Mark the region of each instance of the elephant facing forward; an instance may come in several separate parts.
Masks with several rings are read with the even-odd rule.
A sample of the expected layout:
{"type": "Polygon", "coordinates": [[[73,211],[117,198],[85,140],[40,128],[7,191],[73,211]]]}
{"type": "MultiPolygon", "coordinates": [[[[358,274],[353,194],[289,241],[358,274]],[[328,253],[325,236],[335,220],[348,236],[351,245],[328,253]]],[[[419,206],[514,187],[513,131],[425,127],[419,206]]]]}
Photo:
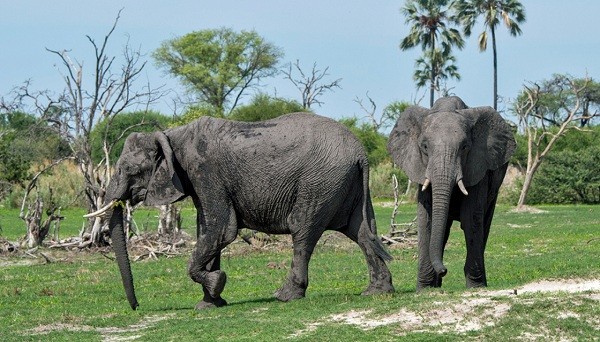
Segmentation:
{"type": "Polygon", "coordinates": [[[467,287],[487,286],[484,258],[484,254],[499,189],[505,175],[509,159],[516,146],[511,129],[502,117],[491,107],[468,108],[459,97],[446,97],[437,100],[431,109],[415,106],[409,107],[398,120],[390,135],[388,149],[395,163],[403,169],[411,181],[421,185],[418,194],[418,221],[419,243],[417,290],[427,287],[440,287],[447,270],[442,261],[444,249],[453,221],[460,221],[465,238],[467,254],[464,269],[467,287]]]}
{"type": "Polygon", "coordinates": [[[359,245],[367,260],[370,282],[363,294],[393,292],[392,279],[385,261],[392,259],[378,239],[368,184],[369,170],[364,148],[352,133],[339,123],[313,114],[293,113],[268,121],[249,123],[204,117],[185,126],[148,134],[134,133],[128,137],[105,196],[105,207],[89,215],[98,215],[108,212],[110,216],[109,229],[127,297],[133,310],[138,306],[122,226],[122,209],[113,203],[126,200],[134,204],[144,201],[148,205],[168,204],[190,196],[197,210],[197,242],[189,263],[188,270],[190,278],[203,286],[203,299],[196,305],[197,309],[225,305],[226,301],[220,297],[226,282],[226,273],[220,269],[220,251],[235,239],[240,228],[249,228],[271,234],[291,234],[293,243],[293,259],[287,280],[275,294],[277,300],[286,301],[303,297],[308,285],[308,263],[318,240],[326,229],[340,231],[359,245]]]}

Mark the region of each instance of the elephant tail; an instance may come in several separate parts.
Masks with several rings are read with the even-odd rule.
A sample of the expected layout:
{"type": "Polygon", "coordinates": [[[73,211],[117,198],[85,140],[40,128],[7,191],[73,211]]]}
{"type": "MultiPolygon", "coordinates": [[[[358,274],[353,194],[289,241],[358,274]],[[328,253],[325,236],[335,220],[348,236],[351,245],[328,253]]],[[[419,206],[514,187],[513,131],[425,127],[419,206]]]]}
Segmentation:
{"type": "Polygon", "coordinates": [[[361,159],[358,165],[362,174],[363,187],[362,206],[362,215],[367,225],[362,224],[359,234],[364,236],[376,254],[385,261],[390,261],[394,258],[387,251],[377,233],[377,227],[370,194],[369,179],[369,167],[366,159],[361,159]]]}

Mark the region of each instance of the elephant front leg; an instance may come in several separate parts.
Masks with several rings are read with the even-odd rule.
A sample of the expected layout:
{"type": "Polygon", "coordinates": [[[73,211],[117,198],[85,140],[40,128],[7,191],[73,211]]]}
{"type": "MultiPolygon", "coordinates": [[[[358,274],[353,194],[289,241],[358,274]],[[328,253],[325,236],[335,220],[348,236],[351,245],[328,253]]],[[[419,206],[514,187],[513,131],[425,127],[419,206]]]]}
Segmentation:
{"type": "Polygon", "coordinates": [[[470,194],[473,197],[463,203],[461,222],[461,227],[464,233],[467,253],[464,268],[464,272],[467,288],[487,287],[487,282],[484,258],[484,253],[492,217],[493,216],[495,201],[492,204],[491,208],[485,208],[485,200],[481,200],[481,195],[486,194],[486,187],[474,187],[470,194]]]}
{"type": "Polygon", "coordinates": [[[203,299],[196,305],[195,309],[202,309],[214,307],[220,307],[228,304],[221,296],[225,286],[227,279],[226,273],[220,269],[220,258],[221,250],[233,241],[237,235],[237,224],[233,208],[229,207],[229,214],[224,214],[223,212],[211,215],[222,219],[208,224],[201,214],[202,210],[198,210],[197,225],[198,223],[197,241],[188,266],[188,274],[192,280],[202,285],[203,293],[203,299]]]}
{"type": "MultiPolygon", "coordinates": [[[[443,277],[438,274],[433,267],[431,262],[429,253],[430,227],[431,222],[429,220],[427,228],[419,230],[419,249],[418,266],[417,287],[417,291],[419,291],[429,287],[437,288],[442,286],[442,281],[443,277]]],[[[451,224],[452,226],[452,221],[448,219],[444,234],[444,246],[448,240],[451,224]]],[[[442,255],[443,257],[443,250],[442,255]]]]}
{"type": "Polygon", "coordinates": [[[203,298],[194,308],[198,310],[214,307],[220,307],[226,305],[227,303],[221,296],[221,294],[224,289],[227,279],[226,273],[220,269],[220,253],[202,267],[202,263],[206,259],[202,257],[198,257],[197,253],[202,253],[202,251],[198,252],[195,250],[190,260],[188,272],[192,280],[202,285],[203,294],[203,298]]]}

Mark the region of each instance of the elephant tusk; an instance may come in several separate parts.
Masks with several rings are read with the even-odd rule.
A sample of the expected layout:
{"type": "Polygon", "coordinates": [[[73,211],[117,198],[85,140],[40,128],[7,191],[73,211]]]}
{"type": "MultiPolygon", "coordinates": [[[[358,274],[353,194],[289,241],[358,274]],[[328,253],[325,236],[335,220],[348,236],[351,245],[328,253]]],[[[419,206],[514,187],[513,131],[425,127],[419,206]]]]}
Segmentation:
{"type": "Polygon", "coordinates": [[[426,178],[421,190],[424,191],[427,189],[430,184],[430,180],[427,178],[426,178]]]}
{"type": "Polygon", "coordinates": [[[99,216],[103,214],[110,209],[114,205],[116,201],[114,200],[108,203],[108,204],[94,212],[90,213],[87,214],[82,217],[87,218],[95,217],[99,216]]]}
{"type": "Polygon", "coordinates": [[[462,180],[461,178],[458,182],[458,186],[462,193],[466,196],[468,195],[468,193],[466,189],[462,180]]]}

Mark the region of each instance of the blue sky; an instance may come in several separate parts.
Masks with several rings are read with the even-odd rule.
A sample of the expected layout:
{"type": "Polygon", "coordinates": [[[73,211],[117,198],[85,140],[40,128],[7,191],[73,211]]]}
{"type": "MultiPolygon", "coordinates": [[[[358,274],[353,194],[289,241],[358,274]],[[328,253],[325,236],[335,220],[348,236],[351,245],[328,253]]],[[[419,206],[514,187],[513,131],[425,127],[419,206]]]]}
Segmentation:
{"type": "MultiPolygon", "coordinates": [[[[420,49],[404,52],[397,47],[409,30],[400,11],[404,1],[379,0],[375,1],[324,0],[284,1],[278,0],[160,1],[156,0],[104,1],[31,0],[15,1],[0,0],[0,96],[5,95],[15,86],[28,79],[32,80],[34,89],[62,90],[63,86],[57,66],[59,59],[44,49],[71,50],[71,56],[83,62],[89,73],[92,66],[91,46],[84,35],[89,35],[100,41],[111,26],[119,9],[124,8],[109,48],[111,54],[119,54],[128,38],[131,46],[140,48],[149,61],[140,84],[149,81],[153,87],[163,85],[183,93],[178,82],[156,67],[149,55],[163,41],[197,30],[230,26],[235,30],[255,30],[268,41],[282,48],[285,54],[283,63],[299,60],[307,71],[315,61],[318,67],[329,67],[331,80],[342,77],[341,88],[322,97],[323,106],[314,108],[317,113],[334,118],[363,116],[362,109],[353,101],[358,97],[366,100],[366,92],[374,99],[379,110],[394,100],[413,101],[422,97],[426,89],[416,90],[412,76],[415,60],[421,53],[420,49]]],[[[525,83],[549,78],[554,73],[569,73],[575,76],[588,75],[596,79],[600,78],[600,34],[598,28],[599,0],[523,0],[528,21],[522,26],[523,36],[511,38],[503,27],[498,34],[499,62],[499,94],[508,100],[514,98],[525,83]]],[[[463,50],[455,53],[462,78],[460,82],[451,81],[448,86],[470,106],[492,105],[492,52],[479,53],[476,38],[482,28],[479,24],[463,50]]],[[[299,100],[299,92],[282,76],[264,80],[263,92],[299,100]]],[[[170,115],[170,98],[165,98],[153,107],[170,115]]],[[[427,106],[429,99],[425,96],[420,104],[427,106]]],[[[508,105],[501,102],[500,109],[508,105]]]]}

